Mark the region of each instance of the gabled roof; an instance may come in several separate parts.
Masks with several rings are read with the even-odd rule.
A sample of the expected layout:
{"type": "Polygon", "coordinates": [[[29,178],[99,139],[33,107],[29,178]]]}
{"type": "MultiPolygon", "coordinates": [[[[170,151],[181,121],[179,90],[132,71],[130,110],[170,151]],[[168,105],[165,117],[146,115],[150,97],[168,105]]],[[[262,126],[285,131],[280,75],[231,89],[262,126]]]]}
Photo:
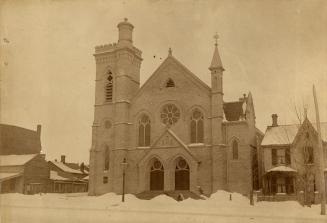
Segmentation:
{"type": "Polygon", "coordinates": [[[27,154],[25,155],[0,155],[0,166],[20,166],[24,165],[38,155],[39,154],[27,154]]]}
{"type": "MultiPolygon", "coordinates": [[[[290,124],[292,125],[288,125],[268,126],[267,128],[263,139],[261,144],[262,146],[275,145],[289,145],[293,143],[302,125],[298,124],[290,124]]],[[[321,123],[321,132],[322,140],[327,143],[327,123],[323,122],[325,123],[321,123]]],[[[310,123],[316,131],[317,127],[316,123],[310,123]]]]}
{"type": "Polygon", "coordinates": [[[174,133],[171,129],[167,128],[166,131],[163,132],[160,137],[159,136],[155,142],[154,140],[154,142],[151,146],[151,147],[155,147],[155,146],[167,133],[173,137],[182,147],[186,152],[190,155],[198,162],[198,160],[195,155],[191,152],[187,145],[174,133]]]}
{"type": "Polygon", "coordinates": [[[242,101],[237,101],[235,102],[227,102],[223,104],[223,106],[225,117],[227,121],[239,121],[243,115],[244,114],[243,110],[243,106],[244,102],[242,101]]]}
{"type": "Polygon", "coordinates": [[[154,72],[146,81],[141,87],[137,93],[134,97],[135,98],[143,92],[147,85],[149,85],[154,78],[158,75],[160,75],[161,72],[160,72],[167,64],[172,63],[176,64],[179,67],[183,70],[184,70],[187,75],[186,76],[188,77],[201,88],[206,91],[209,94],[211,90],[211,88],[199,78],[194,74],[186,67],[174,57],[171,55],[169,55],[160,65],[154,72]]]}
{"type": "Polygon", "coordinates": [[[60,169],[65,172],[72,173],[82,174],[84,173],[79,170],[76,170],[69,167],[63,163],[62,162],[52,161],[48,161],[50,162],[60,169]]]}

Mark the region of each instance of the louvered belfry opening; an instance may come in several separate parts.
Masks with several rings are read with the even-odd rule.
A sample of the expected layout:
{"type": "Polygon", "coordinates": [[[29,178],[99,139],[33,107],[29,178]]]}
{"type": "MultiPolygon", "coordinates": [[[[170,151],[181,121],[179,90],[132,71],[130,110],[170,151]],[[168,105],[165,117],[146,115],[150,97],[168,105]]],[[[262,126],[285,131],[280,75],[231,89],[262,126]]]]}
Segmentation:
{"type": "Polygon", "coordinates": [[[108,102],[112,102],[113,94],[113,78],[112,73],[113,72],[109,71],[108,71],[107,75],[108,73],[106,88],[106,95],[105,93],[106,101],[108,102]]]}

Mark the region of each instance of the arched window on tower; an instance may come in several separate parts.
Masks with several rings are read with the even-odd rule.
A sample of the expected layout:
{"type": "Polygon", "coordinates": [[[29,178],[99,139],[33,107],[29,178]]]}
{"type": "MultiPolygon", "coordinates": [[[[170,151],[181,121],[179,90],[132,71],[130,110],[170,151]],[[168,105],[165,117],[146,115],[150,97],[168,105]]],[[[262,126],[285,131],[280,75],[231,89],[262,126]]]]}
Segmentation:
{"type": "Polygon", "coordinates": [[[147,115],[143,114],[139,120],[139,140],[138,145],[141,146],[150,146],[150,142],[151,126],[149,117],[147,115]]]}
{"type": "Polygon", "coordinates": [[[198,109],[194,109],[192,113],[191,120],[191,125],[190,123],[191,129],[191,143],[203,143],[204,141],[204,128],[203,113],[198,109]]]}
{"type": "Polygon", "coordinates": [[[239,159],[238,158],[238,146],[239,148],[237,140],[234,140],[232,144],[232,158],[235,160],[239,159]]]}
{"type": "Polygon", "coordinates": [[[111,71],[109,70],[107,73],[107,80],[105,88],[105,98],[107,102],[112,102],[113,94],[113,76],[111,71]]]}
{"type": "Polygon", "coordinates": [[[110,159],[109,154],[109,147],[107,146],[105,146],[104,157],[104,170],[107,171],[109,170],[109,157],[110,159]]]}

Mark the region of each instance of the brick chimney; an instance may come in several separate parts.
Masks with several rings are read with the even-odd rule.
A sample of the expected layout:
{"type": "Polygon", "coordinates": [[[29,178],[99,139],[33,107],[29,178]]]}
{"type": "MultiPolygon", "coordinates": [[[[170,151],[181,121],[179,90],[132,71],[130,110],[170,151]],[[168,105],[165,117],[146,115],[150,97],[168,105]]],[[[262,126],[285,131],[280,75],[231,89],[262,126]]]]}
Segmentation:
{"type": "Polygon", "coordinates": [[[41,134],[41,125],[39,125],[41,124],[37,125],[37,133],[39,137],[41,134]]]}
{"type": "Polygon", "coordinates": [[[65,155],[61,155],[61,162],[65,164],[65,155]]]}
{"type": "Polygon", "coordinates": [[[272,114],[272,127],[274,127],[278,126],[278,115],[276,114],[272,114]]]}

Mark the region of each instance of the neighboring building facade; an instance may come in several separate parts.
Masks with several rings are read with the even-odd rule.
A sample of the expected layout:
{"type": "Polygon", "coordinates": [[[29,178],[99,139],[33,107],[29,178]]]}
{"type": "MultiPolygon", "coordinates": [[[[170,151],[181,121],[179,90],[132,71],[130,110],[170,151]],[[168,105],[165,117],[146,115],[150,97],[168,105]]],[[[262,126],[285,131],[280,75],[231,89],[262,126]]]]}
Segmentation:
{"type": "MultiPolygon", "coordinates": [[[[318,201],[319,191],[320,187],[319,182],[319,166],[318,137],[316,124],[310,122],[306,117],[302,124],[278,125],[277,115],[273,113],[272,117],[273,121],[271,126],[268,126],[261,144],[261,148],[263,155],[262,163],[264,168],[264,172],[262,177],[263,181],[263,194],[274,196],[276,200],[286,200],[290,199],[297,200],[301,200],[306,203],[314,203],[318,201]]],[[[325,165],[327,160],[327,123],[321,123],[323,145],[325,165]]]]}
{"type": "Polygon", "coordinates": [[[41,132],[41,127],[39,124],[36,131],[10,125],[0,124],[0,189],[1,193],[6,193],[10,192],[32,194],[42,192],[46,192],[46,189],[49,177],[49,169],[44,154],[40,154],[41,150],[41,142],[40,138],[41,132]]]}
{"type": "Polygon", "coordinates": [[[49,176],[49,169],[47,163],[43,154],[27,154],[23,155],[0,155],[0,183],[1,193],[16,193],[33,194],[47,191],[47,187],[49,176]]]}
{"type": "Polygon", "coordinates": [[[147,81],[140,88],[140,68],[142,59],[140,50],[133,46],[132,36],[133,26],[126,20],[118,24],[119,34],[118,43],[95,47],[96,73],[96,80],[94,122],[92,129],[92,146],[90,152],[90,174],[89,195],[96,195],[111,192],[122,193],[123,169],[121,163],[125,158],[127,163],[125,192],[136,194],[146,191],[163,191],[186,190],[197,193],[202,190],[206,195],[222,189],[248,194],[252,188],[252,164],[253,150],[256,154],[260,133],[255,126],[255,114],[251,92],[234,102],[224,102],[223,97],[223,67],[216,42],[211,64],[209,68],[211,75],[211,87],[208,86],[176,59],[169,50],[168,56],[147,81]]]}
{"type": "Polygon", "coordinates": [[[41,134],[41,125],[37,125],[37,129],[36,131],[12,125],[0,124],[0,155],[9,155],[16,154],[14,155],[27,154],[37,154],[41,152],[41,142],[40,138],[41,134]]]}
{"type": "Polygon", "coordinates": [[[66,162],[64,154],[63,156],[62,154],[60,162],[56,161],[50,161],[48,162],[50,170],[50,178],[49,183],[48,192],[61,193],[67,193],[88,192],[88,173],[87,166],[86,168],[83,162],[81,165],[74,163],[70,163],[66,162]]]}

